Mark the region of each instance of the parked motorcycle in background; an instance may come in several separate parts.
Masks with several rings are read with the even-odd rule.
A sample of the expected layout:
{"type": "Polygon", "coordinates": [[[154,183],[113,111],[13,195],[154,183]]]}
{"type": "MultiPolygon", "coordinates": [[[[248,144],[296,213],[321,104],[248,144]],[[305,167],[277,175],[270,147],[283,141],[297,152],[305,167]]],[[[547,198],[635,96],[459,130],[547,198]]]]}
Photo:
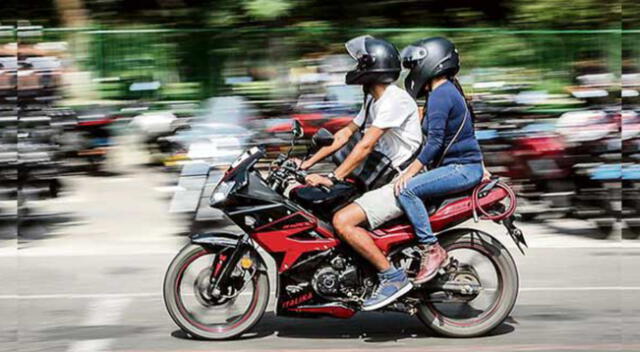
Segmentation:
{"type": "Polygon", "coordinates": [[[573,185],[570,180],[571,170],[570,162],[566,157],[566,147],[562,137],[557,134],[553,125],[542,123],[524,125],[520,128],[503,131],[489,130],[478,131],[476,134],[481,144],[486,165],[494,174],[508,178],[513,183],[520,201],[517,213],[525,220],[529,220],[552,216],[558,217],[567,215],[570,210],[573,185]]]}

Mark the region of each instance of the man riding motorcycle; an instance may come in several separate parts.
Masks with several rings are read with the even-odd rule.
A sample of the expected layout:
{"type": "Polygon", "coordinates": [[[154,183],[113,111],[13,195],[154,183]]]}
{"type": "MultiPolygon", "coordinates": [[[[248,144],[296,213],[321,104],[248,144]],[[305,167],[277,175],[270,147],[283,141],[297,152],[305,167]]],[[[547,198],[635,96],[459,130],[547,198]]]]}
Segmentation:
{"type": "MultiPolygon", "coordinates": [[[[516,302],[519,282],[516,264],[506,247],[495,237],[478,229],[457,227],[461,222],[474,218],[502,223],[520,251],[526,246],[524,235],[513,223],[517,204],[514,190],[498,179],[488,180],[465,193],[430,200],[429,221],[443,249],[449,253],[449,260],[434,279],[413,288],[406,277],[417,278],[424,255],[413,227],[407,220],[381,224],[403,212],[395,199],[393,179],[417,154],[422,137],[416,104],[405,92],[390,84],[399,76],[398,52],[388,43],[365,35],[347,43],[347,50],[358,62],[358,68],[347,75],[347,83],[364,85],[365,107],[351,125],[334,136],[322,128],[312,138],[309,153],[317,153],[302,165],[291,157],[290,152],[280,154],[266,173],[257,166],[267,158],[266,148],[259,146],[249,148],[232,163],[211,193],[209,206],[221,210],[238,229],[231,232],[215,229],[191,235],[190,240],[177,254],[167,269],[163,286],[164,302],[173,321],[190,336],[215,340],[237,337],[250,330],[265,314],[272,292],[276,293],[275,314],[279,316],[350,318],[359,311],[378,309],[416,315],[426,327],[444,336],[471,337],[484,335],[498,326],[509,316],[516,302]],[[332,154],[338,167],[330,177],[308,174],[304,169],[332,154]],[[372,232],[359,227],[366,221],[372,232]],[[275,272],[276,280],[269,280],[270,272],[275,272]],[[364,192],[354,203],[343,206],[364,192]],[[327,223],[333,217],[334,229],[327,223]],[[298,186],[301,182],[317,186],[298,186]],[[345,245],[336,233],[350,245],[345,245]],[[402,296],[397,302],[384,306],[402,296]]],[[[304,133],[299,123],[293,122],[292,147],[304,133]]]]}
{"type": "MultiPolygon", "coordinates": [[[[321,149],[313,156],[301,164],[301,169],[305,170],[334,153],[347,144],[359,129],[364,129],[363,136],[339,167],[328,176],[313,174],[306,176],[307,185],[329,187],[346,179],[375,149],[390,158],[394,168],[400,169],[413,159],[421,144],[422,138],[418,108],[413,98],[403,90],[392,84],[399,76],[401,65],[398,50],[390,43],[367,35],[355,38],[347,42],[345,46],[351,57],[357,61],[357,67],[346,75],[346,84],[362,85],[365,96],[365,103],[357,116],[348,126],[337,132],[333,143],[321,149]]],[[[333,225],[342,239],[348,243],[362,256],[371,262],[377,268],[380,283],[377,290],[363,304],[363,310],[374,310],[385,306],[412,289],[412,285],[403,270],[394,267],[361,226],[366,222],[369,228],[373,229],[386,222],[401,215],[402,211],[395,199],[392,183],[380,188],[369,191],[336,213],[333,219],[333,225]]]]}

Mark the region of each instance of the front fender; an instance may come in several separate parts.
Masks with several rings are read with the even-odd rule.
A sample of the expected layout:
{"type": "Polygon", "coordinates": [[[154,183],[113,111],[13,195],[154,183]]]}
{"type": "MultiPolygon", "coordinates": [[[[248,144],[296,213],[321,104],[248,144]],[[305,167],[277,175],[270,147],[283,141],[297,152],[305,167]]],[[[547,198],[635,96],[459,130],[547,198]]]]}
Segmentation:
{"type": "Polygon", "coordinates": [[[190,236],[191,243],[207,247],[214,247],[233,248],[237,247],[239,242],[243,235],[230,232],[209,232],[196,234],[190,236]]]}
{"type": "MultiPolygon", "coordinates": [[[[473,234],[473,239],[478,241],[487,242],[492,244],[496,247],[500,248],[504,248],[506,251],[506,246],[494,236],[488,233],[478,229],[472,228],[454,228],[447,230],[443,231],[437,234],[438,239],[442,242],[453,241],[457,240],[457,238],[463,236],[467,234],[473,234]]],[[[524,255],[524,252],[517,241],[517,239],[511,236],[514,241],[519,249],[524,255]]]]}

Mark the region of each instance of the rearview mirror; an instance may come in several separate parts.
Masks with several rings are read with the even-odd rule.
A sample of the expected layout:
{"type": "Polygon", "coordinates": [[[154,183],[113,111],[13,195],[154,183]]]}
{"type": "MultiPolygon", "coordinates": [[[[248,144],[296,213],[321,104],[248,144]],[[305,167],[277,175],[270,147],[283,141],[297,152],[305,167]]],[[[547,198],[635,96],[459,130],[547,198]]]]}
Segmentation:
{"type": "Polygon", "coordinates": [[[321,128],[312,136],[311,141],[311,150],[315,151],[323,147],[331,145],[334,141],[334,137],[332,133],[325,128],[321,128]]]}
{"type": "Polygon", "coordinates": [[[294,119],[292,123],[292,133],[294,138],[297,139],[302,138],[304,135],[304,131],[299,121],[294,119]]]}

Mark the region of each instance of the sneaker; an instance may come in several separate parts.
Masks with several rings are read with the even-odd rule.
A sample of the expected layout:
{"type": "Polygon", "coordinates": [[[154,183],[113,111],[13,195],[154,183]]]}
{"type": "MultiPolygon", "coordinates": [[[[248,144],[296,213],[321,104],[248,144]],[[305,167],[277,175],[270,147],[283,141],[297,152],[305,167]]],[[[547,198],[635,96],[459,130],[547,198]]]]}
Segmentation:
{"type": "Polygon", "coordinates": [[[380,282],[377,288],[370,297],[363,303],[362,310],[365,311],[370,311],[379,309],[393,302],[411,290],[413,286],[403,271],[402,271],[395,277],[380,277],[380,282]]]}
{"type": "Polygon", "coordinates": [[[423,245],[419,246],[422,253],[422,257],[420,265],[420,269],[414,280],[413,279],[414,284],[421,284],[429,281],[435,277],[439,270],[441,268],[447,264],[448,254],[438,243],[431,245],[423,245]]]}

